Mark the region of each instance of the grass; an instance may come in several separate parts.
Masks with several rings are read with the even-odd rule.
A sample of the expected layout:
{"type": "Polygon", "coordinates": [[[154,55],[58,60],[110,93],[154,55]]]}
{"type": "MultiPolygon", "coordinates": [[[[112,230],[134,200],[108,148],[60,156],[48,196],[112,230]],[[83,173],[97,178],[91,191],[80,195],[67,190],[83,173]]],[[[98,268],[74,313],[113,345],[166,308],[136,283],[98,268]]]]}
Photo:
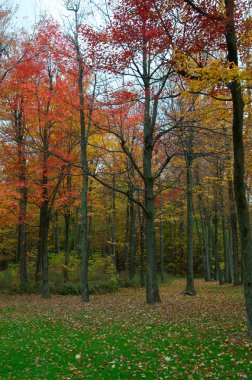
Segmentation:
{"type": "Polygon", "coordinates": [[[125,289],[113,294],[91,296],[91,303],[83,304],[77,296],[54,296],[46,301],[35,295],[0,296],[0,379],[126,379],[232,379],[252,379],[252,343],[247,340],[246,333],[245,313],[243,303],[242,288],[237,288],[230,285],[220,286],[215,283],[196,282],[198,295],[192,298],[181,294],[185,283],[181,280],[175,280],[161,287],[162,303],[154,306],[147,306],[144,301],[144,290],[136,289],[125,289]]]}

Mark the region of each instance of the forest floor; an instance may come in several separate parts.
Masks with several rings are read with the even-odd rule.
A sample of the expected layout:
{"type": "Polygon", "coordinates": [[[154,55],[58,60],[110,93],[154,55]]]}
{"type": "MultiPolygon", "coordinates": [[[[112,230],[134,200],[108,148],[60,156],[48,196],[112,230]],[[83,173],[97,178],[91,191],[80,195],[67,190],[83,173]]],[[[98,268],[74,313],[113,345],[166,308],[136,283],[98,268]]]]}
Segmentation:
{"type": "Polygon", "coordinates": [[[143,289],[125,289],[113,294],[91,296],[91,303],[83,304],[78,296],[54,296],[48,300],[42,299],[37,295],[0,295],[0,379],[32,379],[143,379],[252,379],[252,343],[247,340],[246,333],[245,312],[241,287],[196,281],[197,297],[183,296],[184,280],[174,280],[161,287],[161,303],[153,306],[145,305],[145,293],[143,289]]]}

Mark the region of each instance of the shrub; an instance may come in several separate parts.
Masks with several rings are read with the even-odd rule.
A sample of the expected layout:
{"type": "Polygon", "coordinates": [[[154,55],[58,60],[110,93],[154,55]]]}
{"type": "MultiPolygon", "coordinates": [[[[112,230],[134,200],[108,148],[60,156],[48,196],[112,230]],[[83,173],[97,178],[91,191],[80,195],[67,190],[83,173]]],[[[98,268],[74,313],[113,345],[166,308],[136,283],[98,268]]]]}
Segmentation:
{"type": "Polygon", "coordinates": [[[9,264],[8,269],[4,271],[0,272],[0,290],[3,294],[4,292],[11,293],[15,293],[18,291],[19,285],[19,266],[16,264],[9,264]]]}
{"type": "Polygon", "coordinates": [[[98,254],[94,254],[90,260],[89,265],[89,287],[90,293],[103,293],[112,292],[118,290],[119,286],[119,277],[116,273],[116,269],[111,256],[102,256],[98,254]]]}

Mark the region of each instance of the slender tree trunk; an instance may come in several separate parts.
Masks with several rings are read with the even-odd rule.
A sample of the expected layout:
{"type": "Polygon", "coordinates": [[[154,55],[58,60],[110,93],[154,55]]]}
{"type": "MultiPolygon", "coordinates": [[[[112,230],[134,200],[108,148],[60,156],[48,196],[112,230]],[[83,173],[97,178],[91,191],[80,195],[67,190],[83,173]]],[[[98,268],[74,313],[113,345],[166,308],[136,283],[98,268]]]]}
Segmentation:
{"type": "Polygon", "coordinates": [[[135,268],[136,245],[136,225],[135,227],[136,222],[135,207],[134,203],[130,200],[129,209],[129,214],[130,218],[129,223],[130,221],[129,236],[129,275],[131,279],[134,277],[136,269],[135,268]]]}
{"type": "Polygon", "coordinates": [[[194,224],[193,217],[193,193],[192,189],[193,185],[192,180],[192,159],[189,157],[187,157],[187,214],[187,279],[186,288],[184,292],[185,294],[193,296],[197,294],[194,285],[194,279],[193,258],[194,251],[193,242],[193,228],[194,224]]]}
{"type": "Polygon", "coordinates": [[[67,282],[68,280],[68,268],[67,268],[69,264],[70,245],[69,236],[70,238],[70,224],[71,216],[69,212],[68,212],[64,215],[65,223],[65,260],[64,265],[65,263],[64,274],[64,282],[67,282]]]}
{"type": "Polygon", "coordinates": [[[233,189],[233,184],[231,179],[229,179],[228,184],[229,201],[230,217],[230,224],[232,241],[233,263],[234,280],[234,284],[235,286],[240,285],[239,263],[238,245],[237,226],[237,218],[235,201],[233,189]]]}
{"type": "Polygon", "coordinates": [[[81,137],[81,141],[80,145],[81,149],[82,182],[81,205],[81,288],[82,290],[81,295],[82,301],[89,302],[88,275],[88,214],[87,210],[88,178],[87,146],[88,141],[86,140],[88,139],[86,127],[86,121],[84,109],[84,86],[83,82],[84,78],[84,66],[81,53],[78,34],[78,14],[79,6],[77,6],[72,9],[75,15],[75,43],[76,55],[78,66],[78,79],[79,101],[79,117],[81,137]]]}
{"type": "Polygon", "coordinates": [[[129,277],[129,206],[130,208],[129,203],[128,201],[126,209],[126,226],[125,243],[125,261],[124,259],[125,267],[125,272],[127,277],[129,277]]]}
{"type": "MultiPolygon", "coordinates": [[[[159,244],[160,262],[160,275],[161,283],[164,283],[164,231],[163,212],[163,195],[161,191],[160,196],[160,200],[159,211],[160,215],[159,230],[159,244]]],[[[161,188],[161,183],[160,185],[160,190],[161,188]]]]}
{"type": "Polygon", "coordinates": [[[78,249],[78,245],[80,236],[79,237],[80,233],[79,214],[79,210],[80,209],[76,208],[75,218],[74,231],[73,248],[73,249],[77,254],[78,249]]]}
{"type": "Polygon", "coordinates": [[[146,262],[147,266],[146,271],[146,299],[148,304],[153,304],[160,301],[158,282],[157,269],[156,257],[155,236],[154,213],[154,204],[153,183],[151,179],[146,180],[145,193],[145,206],[147,211],[146,218],[146,262]]]}
{"type": "MultiPolygon", "coordinates": [[[[201,190],[199,188],[198,194],[198,204],[200,216],[201,231],[203,256],[203,264],[205,281],[210,281],[211,279],[210,257],[209,252],[209,248],[207,231],[203,201],[201,190]]],[[[199,170],[197,166],[195,171],[196,183],[198,187],[200,186],[199,170]]]]}
{"type": "MultiPolygon", "coordinates": [[[[231,91],[233,107],[233,138],[234,160],[234,188],[240,232],[242,251],[242,255],[244,262],[244,292],[247,316],[248,332],[249,337],[252,338],[252,252],[251,233],[249,211],[246,196],[246,191],[244,169],[244,157],[243,134],[243,127],[244,105],[241,88],[241,84],[235,80],[229,83],[229,87],[231,91]]],[[[226,14],[226,34],[225,32],[228,54],[228,60],[238,66],[238,53],[234,18],[235,4],[234,0],[225,0],[226,14]]]]}
{"type": "Polygon", "coordinates": [[[26,244],[26,221],[27,199],[27,188],[23,188],[20,192],[21,192],[21,197],[19,203],[19,215],[18,236],[18,253],[20,265],[20,286],[23,287],[26,283],[28,279],[27,272],[27,265],[26,244]]]}
{"type": "Polygon", "coordinates": [[[221,269],[220,265],[219,248],[219,224],[218,205],[216,204],[215,203],[214,212],[213,224],[214,228],[214,241],[213,250],[215,262],[215,278],[219,283],[221,286],[223,283],[223,278],[221,269]]]}
{"type": "Polygon", "coordinates": [[[48,129],[45,125],[43,136],[43,146],[44,150],[43,155],[43,169],[42,184],[41,182],[42,188],[42,202],[40,210],[40,229],[41,235],[40,248],[41,252],[39,254],[41,258],[42,282],[42,297],[47,299],[50,295],[49,290],[48,265],[48,242],[49,222],[50,218],[49,217],[49,203],[48,196],[49,198],[48,189],[48,166],[47,168],[49,155],[48,152],[48,129]]]}
{"type": "Polygon", "coordinates": [[[231,248],[230,242],[229,240],[229,236],[228,221],[224,214],[223,216],[222,214],[222,233],[223,237],[224,255],[225,263],[224,272],[225,276],[224,277],[226,283],[232,283],[233,274],[232,273],[232,267],[233,269],[232,262],[232,256],[230,248],[231,248]]]}
{"type": "Polygon", "coordinates": [[[58,214],[56,211],[55,216],[55,225],[56,223],[55,228],[55,248],[56,248],[55,250],[57,255],[61,254],[60,253],[60,226],[58,218],[58,214]]]}
{"type": "Polygon", "coordinates": [[[143,214],[141,209],[139,205],[138,208],[138,221],[140,240],[140,286],[143,287],[145,286],[145,240],[144,221],[143,214]]]}
{"type": "Polygon", "coordinates": [[[28,192],[26,180],[26,176],[25,159],[24,157],[19,157],[22,161],[19,174],[19,180],[22,185],[19,191],[21,196],[19,202],[19,213],[18,236],[18,254],[20,266],[20,286],[23,287],[28,280],[27,271],[27,262],[26,243],[26,239],[27,233],[26,235],[27,202],[28,192]]]}
{"type": "Polygon", "coordinates": [[[20,110],[16,110],[14,115],[15,119],[15,124],[17,140],[18,160],[18,174],[20,186],[19,189],[20,198],[19,203],[19,210],[18,233],[18,239],[17,254],[20,266],[20,287],[24,286],[28,279],[27,274],[27,265],[26,242],[26,228],[27,206],[27,200],[28,194],[26,172],[26,162],[24,146],[24,123],[23,118],[22,99],[21,101],[20,110]]]}
{"type": "MultiPolygon", "coordinates": [[[[111,253],[114,264],[116,265],[117,244],[116,241],[116,193],[113,189],[112,191],[112,214],[111,233],[111,253]]],[[[114,188],[116,184],[115,180],[115,176],[113,173],[113,178],[112,183],[114,188]]]]}
{"type": "Polygon", "coordinates": [[[42,280],[42,297],[45,298],[49,298],[50,294],[49,289],[48,266],[48,240],[49,224],[48,205],[48,201],[46,198],[41,206],[40,213],[40,227],[41,235],[40,248],[41,252],[40,254],[41,258],[42,280]]]}
{"type": "Polygon", "coordinates": [[[145,100],[144,123],[144,136],[143,159],[144,183],[144,201],[146,212],[145,211],[146,233],[146,300],[148,304],[152,304],[160,302],[157,269],[156,255],[155,236],[154,213],[154,193],[153,189],[154,185],[154,180],[152,174],[152,164],[153,142],[153,129],[150,114],[150,88],[147,77],[147,63],[144,56],[144,70],[146,74],[145,89],[145,100]]]}
{"type": "Polygon", "coordinates": [[[211,279],[210,256],[209,252],[208,237],[206,225],[205,219],[204,210],[202,206],[202,198],[203,197],[199,196],[199,203],[200,213],[201,227],[203,244],[204,258],[205,278],[206,281],[210,281],[211,279]]]}

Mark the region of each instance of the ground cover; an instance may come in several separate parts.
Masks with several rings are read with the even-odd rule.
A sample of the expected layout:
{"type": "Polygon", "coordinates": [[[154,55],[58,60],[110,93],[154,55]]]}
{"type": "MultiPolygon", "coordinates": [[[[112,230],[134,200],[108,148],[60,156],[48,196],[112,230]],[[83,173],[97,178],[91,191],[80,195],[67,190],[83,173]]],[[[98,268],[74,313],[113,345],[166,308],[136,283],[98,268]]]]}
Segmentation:
{"type": "Polygon", "coordinates": [[[246,333],[245,313],[243,303],[242,288],[229,285],[220,286],[215,283],[196,282],[198,293],[196,297],[189,297],[182,294],[185,281],[175,280],[161,287],[162,304],[151,306],[145,304],[144,289],[127,289],[111,294],[92,296],[89,304],[83,304],[78,296],[54,296],[48,300],[42,299],[37,295],[0,295],[0,379],[110,379],[224,379],[252,379],[252,343],[247,340],[246,333]]]}

